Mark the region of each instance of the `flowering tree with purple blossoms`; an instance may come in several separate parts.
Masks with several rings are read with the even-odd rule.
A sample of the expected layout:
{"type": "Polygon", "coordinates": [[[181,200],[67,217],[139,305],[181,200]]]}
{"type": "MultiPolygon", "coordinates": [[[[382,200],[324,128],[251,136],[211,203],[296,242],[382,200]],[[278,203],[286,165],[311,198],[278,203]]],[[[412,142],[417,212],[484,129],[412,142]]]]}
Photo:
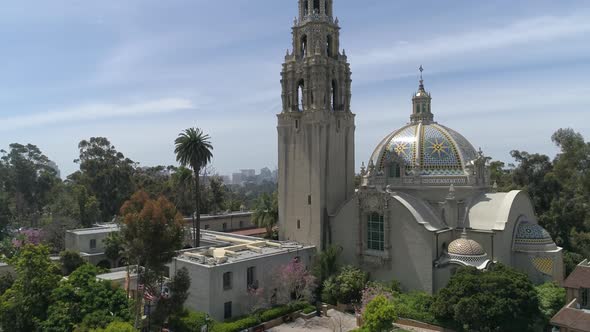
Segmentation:
{"type": "Polygon", "coordinates": [[[27,244],[38,245],[41,243],[42,237],[42,232],[37,229],[24,229],[19,232],[12,241],[13,247],[20,248],[27,244]]]}
{"type": "Polygon", "coordinates": [[[364,314],[366,308],[369,303],[377,297],[381,296],[385,297],[388,301],[393,301],[393,295],[391,291],[381,284],[379,283],[369,282],[362,292],[362,296],[360,305],[355,307],[355,311],[359,314],[364,314]]]}
{"type": "Polygon", "coordinates": [[[300,301],[305,300],[310,302],[313,301],[314,290],[317,286],[316,279],[308,270],[304,264],[296,260],[294,260],[286,265],[279,267],[276,273],[275,281],[276,285],[278,300],[282,303],[288,303],[294,301],[300,301]]]}

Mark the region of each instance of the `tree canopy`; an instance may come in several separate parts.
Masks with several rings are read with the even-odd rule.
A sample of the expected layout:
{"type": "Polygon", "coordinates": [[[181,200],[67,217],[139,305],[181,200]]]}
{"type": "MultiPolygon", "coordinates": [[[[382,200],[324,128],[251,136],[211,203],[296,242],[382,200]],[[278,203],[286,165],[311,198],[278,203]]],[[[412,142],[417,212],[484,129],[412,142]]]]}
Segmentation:
{"type": "Polygon", "coordinates": [[[437,319],[457,325],[456,328],[467,331],[529,331],[539,316],[539,303],[536,291],[526,275],[500,264],[496,264],[488,271],[482,271],[475,268],[460,268],[447,285],[436,296],[431,308],[437,319]]]}

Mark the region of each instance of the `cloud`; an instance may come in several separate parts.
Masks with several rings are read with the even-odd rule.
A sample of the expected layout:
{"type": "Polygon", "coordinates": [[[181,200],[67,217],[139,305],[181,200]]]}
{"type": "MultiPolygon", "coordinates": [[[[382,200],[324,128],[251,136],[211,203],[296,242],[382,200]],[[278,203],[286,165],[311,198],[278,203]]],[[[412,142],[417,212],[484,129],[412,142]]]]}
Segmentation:
{"type": "Polygon", "coordinates": [[[418,59],[428,59],[453,56],[523,45],[531,43],[543,42],[583,35],[590,33],[590,23],[587,19],[588,15],[576,15],[557,17],[548,16],[529,18],[503,27],[485,28],[452,35],[441,36],[430,39],[418,38],[412,41],[402,41],[391,47],[373,49],[368,52],[355,57],[355,66],[380,66],[388,64],[401,63],[418,59]]]}
{"type": "Polygon", "coordinates": [[[2,118],[0,118],[0,131],[5,131],[29,127],[36,127],[44,125],[65,123],[70,122],[83,121],[139,115],[161,114],[189,110],[197,108],[191,100],[180,98],[165,98],[150,101],[128,104],[117,104],[99,103],[87,104],[73,107],[59,111],[53,111],[41,112],[25,115],[2,118]]]}

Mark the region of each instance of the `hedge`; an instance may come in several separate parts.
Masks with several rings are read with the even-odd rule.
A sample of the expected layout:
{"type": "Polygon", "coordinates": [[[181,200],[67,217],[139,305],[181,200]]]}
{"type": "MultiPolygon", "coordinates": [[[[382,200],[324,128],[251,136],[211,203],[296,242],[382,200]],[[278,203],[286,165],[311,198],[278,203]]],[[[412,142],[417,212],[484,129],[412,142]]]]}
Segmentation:
{"type": "MultiPolygon", "coordinates": [[[[232,321],[223,323],[215,322],[211,330],[213,332],[237,332],[260,324],[303,309],[309,308],[311,305],[305,302],[296,302],[291,304],[277,307],[266,310],[256,315],[249,316],[232,321]]],[[[315,307],[313,307],[314,311],[315,307]]]]}

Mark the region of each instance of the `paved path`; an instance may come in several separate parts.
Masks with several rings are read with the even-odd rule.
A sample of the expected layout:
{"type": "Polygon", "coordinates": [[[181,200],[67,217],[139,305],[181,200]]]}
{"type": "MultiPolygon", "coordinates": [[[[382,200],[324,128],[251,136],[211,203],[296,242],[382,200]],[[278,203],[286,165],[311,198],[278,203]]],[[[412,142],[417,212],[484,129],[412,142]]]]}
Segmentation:
{"type": "Polygon", "coordinates": [[[356,319],[354,315],[340,312],[335,310],[328,310],[328,317],[316,317],[306,320],[299,318],[293,322],[284,324],[268,330],[270,332],[288,332],[303,331],[326,332],[347,332],[356,328],[356,319]]]}

